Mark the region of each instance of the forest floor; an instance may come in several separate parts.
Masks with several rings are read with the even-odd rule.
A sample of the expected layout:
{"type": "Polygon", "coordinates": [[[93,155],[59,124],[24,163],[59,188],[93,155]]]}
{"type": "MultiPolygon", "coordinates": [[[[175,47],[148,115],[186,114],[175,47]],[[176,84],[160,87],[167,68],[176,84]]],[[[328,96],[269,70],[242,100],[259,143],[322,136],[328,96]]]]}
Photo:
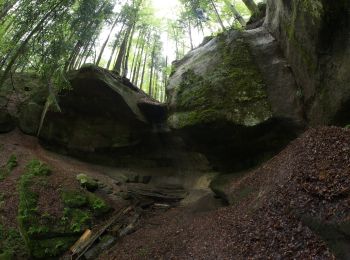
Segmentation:
{"type": "Polygon", "coordinates": [[[238,181],[234,181],[231,186],[231,193],[236,199],[237,203],[214,211],[194,214],[180,208],[171,210],[164,214],[148,219],[140,229],[120,242],[99,259],[335,259],[335,253],[339,259],[350,259],[350,236],[349,232],[350,216],[350,131],[339,128],[321,128],[310,130],[293,142],[283,151],[261,167],[250,172],[238,181]]]}
{"type": "MultiPolygon", "coordinates": [[[[210,195],[194,203],[173,208],[166,211],[149,211],[140,219],[135,232],[121,239],[110,249],[101,255],[99,259],[277,259],[335,259],[335,255],[341,259],[350,259],[350,130],[332,127],[328,128],[311,129],[294,141],[284,150],[262,166],[227,184],[235,204],[218,208],[219,204],[210,195]]],[[[102,171],[100,166],[93,165],[46,151],[38,143],[36,138],[26,136],[16,131],[5,135],[0,135],[0,165],[4,165],[11,155],[17,155],[18,166],[0,184],[2,202],[0,206],[1,224],[9,228],[18,229],[17,219],[19,195],[17,191],[18,182],[27,161],[36,158],[50,165],[54,171],[49,182],[53,189],[47,190],[46,199],[40,201],[40,207],[51,214],[60,211],[62,206],[59,201],[58,187],[70,187],[78,190],[79,185],[75,178],[78,173],[85,173],[111,186],[112,190],[117,190],[118,186],[102,171]]],[[[115,209],[124,206],[116,200],[109,200],[115,209]]]]}

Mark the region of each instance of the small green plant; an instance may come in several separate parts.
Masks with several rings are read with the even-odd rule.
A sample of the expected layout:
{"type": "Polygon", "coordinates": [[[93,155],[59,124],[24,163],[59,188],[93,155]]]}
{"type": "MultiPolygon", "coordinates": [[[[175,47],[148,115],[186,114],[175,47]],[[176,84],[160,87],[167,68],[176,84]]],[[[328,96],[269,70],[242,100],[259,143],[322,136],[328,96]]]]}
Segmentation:
{"type": "Polygon", "coordinates": [[[15,155],[11,155],[7,162],[5,166],[1,167],[0,168],[0,181],[4,180],[18,165],[17,159],[15,155]]]}
{"type": "Polygon", "coordinates": [[[84,195],[74,191],[66,191],[62,193],[62,199],[65,206],[75,208],[83,207],[83,206],[87,205],[88,202],[86,196],[84,196],[84,195]]]}
{"type": "Polygon", "coordinates": [[[88,200],[89,206],[92,210],[94,214],[94,215],[98,216],[102,215],[106,213],[110,210],[110,208],[104,200],[92,193],[88,195],[88,200]]]}
{"type": "Polygon", "coordinates": [[[27,174],[35,176],[46,176],[50,175],[51,171],[51,170],[48,165],[38,160],[34,159],[29,162],[26,167],[27,174]]]}
{"type": "Polygon", "coordinates": [[[10,172],[15,168],[18,166],[17,157],[15,155],[11,155],[6,165],[7,170],[10,172]]]}

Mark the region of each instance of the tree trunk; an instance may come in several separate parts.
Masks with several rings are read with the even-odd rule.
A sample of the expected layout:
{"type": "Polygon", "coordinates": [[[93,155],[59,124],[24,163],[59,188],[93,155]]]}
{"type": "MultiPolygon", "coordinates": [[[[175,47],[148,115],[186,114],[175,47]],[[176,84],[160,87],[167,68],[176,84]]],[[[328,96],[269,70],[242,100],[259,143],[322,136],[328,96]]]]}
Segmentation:
{"type": "Polygon", "coordinates": [[[129,78],[132,79],[132,75],[133,75],[137,65],[137,61],[139,57],[141,50],[141,48],[139,48],[141,40],[143,40],[143,31],[140,31],[138,37],[137,42],[135,46],[134,53],[132,61],[131,69],[129,78]]]}
{"type": "Polygon", "coordinates": [[[102,46],[96,62],[97,67],[99,64],[105,49],[109,41],[111,35],[115,27],[119,21],[119,19],[121,15],[119,14],[115,20],[111,28],[107,38],[103,44],[102,46]]]}
{"type": "Polygon", "coordinates": [[[189,35],[191,50],[195,49],[194,48],[193,41],[191,27],[190,21],[188,18],[188,27],[189,35]]]}
{"type": "Polygon", "coordinates": [[[139,76],[142,63],[142,61],[147,59],[147,50],[145,50],[146,46],[146,42],[144,42],[143,47],[143,49],[141,53],[139,62],[136,73],[134,77],[133,83],[134,81],[136,86],[137,85],[138,85],[139,80],[139,76]],[[145,56],[143,59],[143,54],[145,54],[145,56]]]}
{"type": "Polygon", "coordinates": [[[143,84],[144,80],[145,70],[146,70],[147,58],[148,54],[147,56],[147,51],[145,52],[145,56],[144,60],[142,73],[141,78],[140,85],[140,89],[142,89],[143,84]]]}
{"type": "Polygon", "coordinates": [[[118,54],[117,59],[114,66],[113,71],[115,71],[119,73],[121,76],[121,72],[124,56],[125,56],[127,47],[128,41],[130,34],[134,27],[134,24],[133,24],[129,26],[125,35],[118,54]]]}
{"type": "MultiPolygon", "coordinates": [[[[131,70],[131,76],[130,74],[131,82],[134,83],[135,81],[136,73],[139,68],[139,65],[142,59],[143,53],[145,46],[145,41],[146,31],[144,35],[141,39],[140,41],[144,41],[141,43],[141,42],[137,43],[140,45],[141,44],[141,48],[139,47],[138,51],[136,56],[134,56],[135,62],[135,63],[134,65],[133,63],[133,68],[131,70]]],[[[134,63],[134,60],[133,62],[134,63]]]]}
{"type": "Polygon", "coordinates": [[[152,95],[152,90],[153,74],[154,66],[155,52],[156,44],[156,40],[154,40],[152,53],[151,56],[151,69],[150,74],[149,89],[149,93],[148,93],[151,97],[152,95]]]}
{"type": "Polygon", "coordinates": [[[247,7],[250,11],[252,15],[259,12],[258,8],[254,1],[255,0],[242,0],[247,7]]]}
{"type": "Polygon", "coordinates": [[[107,69],[109,69],[113,59],[115,51],[118,45],[120,37],[121,37],[123,31],[126,24],[124,22],[118,34],[116,40],[115,38],[115,43],[114,43],[111,55],[107,64],[107,69]]]}
{"type": "Polygon", "coordinates": [[[133,40],[133,38],[136,26],[136,22],[135,22],[132,29],[128,42],[128,47],[126,51],[126,56],[125,54],[124,60],[123,73],[122,73],[124,77],[127,77],[128,71],[128,65],[130,52],[133,40]]]}
{"type": "Polygon", "coordinates": [[[1,21],[5,18],[8,13],[14,6],[18,1],[19,0],[12,0],[14,1],[9,1],[3,5],[3,6],[0,12],[0,21],[1,21]]]}
{"type": "Polygon", "coordinates": [[[212,1],[214,0],[210,0],[215,12],[219,22],[224,32],[226,29],[221,18],[214,2],[212,1]]]}
{"type": "Polygon", "coordinates": [[[43,17],[42,18],[21,44],[17,50],[11,58],[5,70],[3,75],[0,80],[0,88],[1,88],[6,79],[10,72],[17,59],[24,50],[27,45],[32,38],[42,27],[46,21],[56,9],[60,7],[62,3],[60,0],[56,5],[54,5],[50,11],[43,17]]]}
{"type": "Polygon", "coordinates": [[[236,20],[238,20],[238,21],[242,26],[243,27],[247,26],[245,21],[238,11],[232,3],[230,3],[230,0],[224,0],[226,5],[229,7],[233,14],[236,20]]]}

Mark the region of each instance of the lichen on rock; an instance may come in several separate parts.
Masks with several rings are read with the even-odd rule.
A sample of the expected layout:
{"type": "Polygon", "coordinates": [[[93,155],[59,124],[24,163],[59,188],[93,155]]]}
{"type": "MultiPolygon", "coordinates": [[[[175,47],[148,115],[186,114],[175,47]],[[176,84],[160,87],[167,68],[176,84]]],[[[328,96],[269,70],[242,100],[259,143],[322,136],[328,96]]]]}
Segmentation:
{"type": "MultiPolygon", "coordinates": [[[[171,86],[176,90],[172,90],[174,103],[172,113],[169,120],[170,125],[175,128],[181,128],[197,124],[202,124],[213,123],[219,121],[224,121],[239,125],[253,126],[268,120],[272,115],[267,98],[266,87],[261,74],[252,57],[248,46],[238,32],[234,31],[227,34],[223,34],[216,39],[215,52],[199,54],[192,63],[185,63],[184,67],[189,68],[181,74],[182,80],[177,86],[171,86]],[[205,69],[205,71],[198,69],[198,66],[212,62],[212,55],[217,55],[218,63],[205,69]]],[[[176,71],[184,71],[181,68],[176,71]]],[[[174,84],[170,81],[170,85],[174,84]]]]}

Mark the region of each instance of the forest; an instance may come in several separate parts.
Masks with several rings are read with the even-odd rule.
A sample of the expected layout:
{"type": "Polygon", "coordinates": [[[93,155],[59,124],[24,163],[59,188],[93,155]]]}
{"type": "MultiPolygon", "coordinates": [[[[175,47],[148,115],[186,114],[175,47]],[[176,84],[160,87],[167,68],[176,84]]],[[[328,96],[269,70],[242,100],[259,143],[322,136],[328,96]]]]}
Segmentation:
{"type": "MultiPolygon", "coordinates": [[[[165,101],[165,86],[171,70],[171,58],[180,59],[190,50],[205,36],[213,35],[234,26],[238,28],[246,25],[242,16],[250,16],[249,12],[244,4],[240,2],[235,6],[229,1],[181,1],[177,6],[176,14],[169,17],[155,16],[155,2],[150,0],[128,1],[94,1],[90,0],[80,1],[7,1],[3,0],[0,17],[1,25],[1,70],[4,72],[0,81],[2,85],[13,71],[38,73],[47,82],[51,82],[58,89],[65,88],[65,81],[64,74],[68,71],[77,69],[88,62],[115,71],[128,78],[135,84],[157,99],[165,101]],[[172,51],[163,52],[165,43],[171,44],[172,51]],[[192,38],[194,33],[197,39],[192,38]]],[[[252,1],[246,1],[251,10],[257,9],[257,5],[252,1]]]]}
{"type": "Polygon", "coordinates": [[[16,0],[0,0],[0,260],[23,259],[273,259],[350,259],[350,0],[16,0]]]}

